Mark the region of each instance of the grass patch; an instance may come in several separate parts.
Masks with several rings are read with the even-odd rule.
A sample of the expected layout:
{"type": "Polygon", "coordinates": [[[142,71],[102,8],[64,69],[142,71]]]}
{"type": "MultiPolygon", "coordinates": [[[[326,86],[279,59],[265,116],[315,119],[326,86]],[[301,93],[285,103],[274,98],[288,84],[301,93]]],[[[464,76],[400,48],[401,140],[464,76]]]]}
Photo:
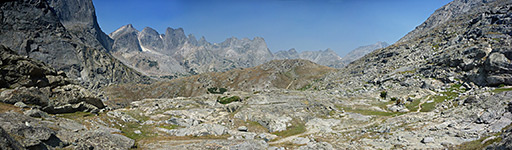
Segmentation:
{"type": "Polygon", "coordinates": [[[419,105],[421,101],[420,99],[416,99],[418,100],[414,100],[410,103],[405,105],[407,109],[408,109],[412,112],[414,112],[418,110],[419,109],[419,105]]]}
{"type": "Polygon", "coordinates": [[[127,115],[131,116],[135,119],[139,121],[143,121],[142,122],[146,121],[150,119],[151,118],[140,113],[142,112],[139,111],[124,111],[127,115]]]}
{"type": "Polygon", "coordinates": [[[68,119],[75,120],[79,119],[80,120],[85,117],[92,116],[93,116],[95,115],[89,112],[76,111],[78,112],[70,113],[57,114],[58,117],[66,118],[68,119]]]}
{"type": "Polygon", "coordinates": [[[512,88],[498,88],[491,91],[494,93],[499,93],[508,91],[512,91],[512,88]]]}
{"type": "Polygon", "coordinates": [[[416,72],[416,69],[412,69],[412,70],[403,71],[401,72],[397,72],[400,74],[411,74],[416,72]]]}
{"type": "Polygon", "coordinates": [[[176,129],[180,127],[179,125],[175,125],[171,124],[172,125],[161,125],[158,127],[170,130],[172,129],[176,129]]]}
{"type": "Polygon", "coordinates": [[[501,134],[499,133],[493,135],[496,136],[494,139],[491,139],[482,144],[482,142],[491,136],[484,137],[474,141],[465,142],[455,147],[457,148],[454,149],[469,150],[483,149],[489,145],[493,144],[493,143],[501,141],[502,139],[499,135],[501,134]]]}
{"type": "Polygon", "coordinates": [[[230,97],[224,96],[226,97],[218,97],[217,102],[221,103],[222,104],[228,104],[232,102],[239,101],[241,101],[241,98],[238,96],[234,96],[230,97]]]}
{"type": "Polygon", "coordinates": [[[307,85],[297,90],[301,91],[304,91],[312,87],[312,84],[307,84],[307,85]]]}
{"type": "Polygon", "coordinates": [[[458,84],[454,84],[444,92],[441,92],[442,96],[440,95],[436,95],[431,97],[433,98],[429,99],[434,101],[430,103],[425,103],[420,106],[423,108],[419,111],[424,112],[429,112],[435,109],[435,107],[437,104],[447,100],[452,100],[458,97],[459,93],[460,93],[466,90],[466,89],[461,86],[463,85],[458,84]]]}
{"type": "Polygon", "coordinates": [[[122,134],[129,138],[136,140],[134,141],[139,141],[139,140],[151,137],[155,137],[156,135],[156,133],[152,130],[154,127],[150,125],[141,125],[137,123],[133,122],[125,122],[124,125],[124,127],[120,127],[120,129],[122,132],[122,134]],[[135,133],[136,130],[138,130],[142,133],[139,134],[135,133]]]}
{"type": "Polygon", "coordinates": [[[287,128],[286,130],[277,132],[275,132],[271,133],[281,137],[286,137],[295,135],[300,134],[306,132],[306,128],[305,124],[301,123],[295,123],[295,124],[287,128]]]}
{"type": "Polygon", "coordinates": [[[245,126],[247,127],[249,132],[264,133],[268,133],[268,129],[263,126],[257,122],[253,121],[248,121],[250,120],[245,121],[237,118],[234,118],[234,126],[235,128],[241,126],[245,126]]]}

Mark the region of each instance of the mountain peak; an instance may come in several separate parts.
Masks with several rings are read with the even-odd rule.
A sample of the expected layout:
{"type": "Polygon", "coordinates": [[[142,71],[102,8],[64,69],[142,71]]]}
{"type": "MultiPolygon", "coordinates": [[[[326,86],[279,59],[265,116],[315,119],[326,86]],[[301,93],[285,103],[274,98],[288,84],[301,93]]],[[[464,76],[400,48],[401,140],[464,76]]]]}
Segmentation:
{"type": "Polygon", "coordinates": [[[113,32],[108,35],[112,38],[114,38],[126,33],[138,33],[139,31],[135,29],[132,25],[133,24],[129,24],[125,25],[119,28],[113,32]]]}
{"type": "Polygon", "coordinates": [[[140,32],[155,34],[159,34],[156,30],[150,27],[146,27],[140,32]]]}

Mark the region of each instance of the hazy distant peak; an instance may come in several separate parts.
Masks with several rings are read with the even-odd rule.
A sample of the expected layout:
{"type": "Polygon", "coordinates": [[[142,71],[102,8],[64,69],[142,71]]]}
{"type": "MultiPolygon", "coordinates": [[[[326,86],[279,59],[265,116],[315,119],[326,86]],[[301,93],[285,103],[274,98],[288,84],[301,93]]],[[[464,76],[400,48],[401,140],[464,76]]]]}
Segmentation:
{"type": "Polygon", "coordinates": [[[264,38],[260,37],[255,37],[254,36],[253,41],[263,41],[264,43],[264,38]]]}
{"type": "Polygon", "coordinates": [[[361,46],[353,50],[343,57],[342,60],[345,65],[350,63],[356,60],[373,51],[377,49],[384,48],[388,46],[389,46],[389,44],[385,42],[379,41],[371,45],[361,46]]]}
{"type": "Polygon", "coordinates": [[[381,41],[379,41],[373,45],[378,45],[382,47],[386,47],[390,45],[389,44],[385,42],[381,41]]]}

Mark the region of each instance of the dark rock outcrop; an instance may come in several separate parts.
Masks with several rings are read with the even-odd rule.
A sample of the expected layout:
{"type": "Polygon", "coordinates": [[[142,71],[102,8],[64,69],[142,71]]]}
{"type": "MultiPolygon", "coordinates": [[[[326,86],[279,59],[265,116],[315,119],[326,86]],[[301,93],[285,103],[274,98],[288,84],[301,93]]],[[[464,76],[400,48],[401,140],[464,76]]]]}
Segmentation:
{"type": "Polygon", "coordinates": [[[6,1],[0,3],[1,12],[0,33],[0,43],[12,49],[21,55],[41,61],[60,71],[64,71],[70,78],[77,79],[84,85],[91,88],[96,88],[113,83],[136,82],[146,82],[150,79],[142,76],[131,68],[127,67],[107,53],[110,48],[111,40],[100,29],[97,23],[94,13],[94,9],[90,0],[77,0],[65,1],[53,0],[49,1],[43,0],[18,0],[14,1],[6,1]]]}
{"type": "Polygon", "coordinates": [[[0,101],[6,103],[13,104],[19,102],[34,105],[34,107],[39,108],[49,113],[62,113],[80,111],[96,111],[104,107],[103,103],[95,94],[84,88],[74,83],[74,81],[67,78],[64,73],[58,72],[42,63],[23,56],[19,56],[13,51],[1,45],[0,46],[0,58],[1,62],[0,66],[0,82],[3,83],[0,96],[0,101]]]}
{"type": "Polygon", "coordinates": [[[14,112],[7,112],[5,113],[0,113],[0,133],[2,133],[0,137],[0,144],[3,149],[51,149],[58,148],[81,149],[128,149],[134,147],[134,140],[119,134],[114,134],[108,131],[97,128],[88,129],[83,125],[69,119],[57,118],[48,118],[44,121],[36,119],[14,112]]]}

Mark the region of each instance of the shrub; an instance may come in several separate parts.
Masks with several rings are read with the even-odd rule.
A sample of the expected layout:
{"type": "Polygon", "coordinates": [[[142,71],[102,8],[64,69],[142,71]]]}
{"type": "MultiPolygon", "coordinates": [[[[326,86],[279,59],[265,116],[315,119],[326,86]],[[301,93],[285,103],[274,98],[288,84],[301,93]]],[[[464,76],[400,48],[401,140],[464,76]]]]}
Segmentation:
{"type": "Polygon", "coordinates": [[[387,91],[383,91],[380,93],[380,97],[384,99],[387,97],[387,91]]]}
{"type": "Polygon", "coordinates": [[[398,99],[396,97],[392,97],[391,100],[392,101],[396,101],[398,99]]]}
{"type": "Polygon", "coordinates": [[[223,94],[228,90],[225,88],[220,88],[215,87],[211,88],[208,88],[207,91],[212,94],[223,94]]]}
{"type": "Polygon", "coordinates": [[[217,102],[221,103],[222,104],[228,104],[232,102],[239,101],[241,101],[241,98],[238,96],[233,96],[231,97],[218,97],[217,102]]]}

